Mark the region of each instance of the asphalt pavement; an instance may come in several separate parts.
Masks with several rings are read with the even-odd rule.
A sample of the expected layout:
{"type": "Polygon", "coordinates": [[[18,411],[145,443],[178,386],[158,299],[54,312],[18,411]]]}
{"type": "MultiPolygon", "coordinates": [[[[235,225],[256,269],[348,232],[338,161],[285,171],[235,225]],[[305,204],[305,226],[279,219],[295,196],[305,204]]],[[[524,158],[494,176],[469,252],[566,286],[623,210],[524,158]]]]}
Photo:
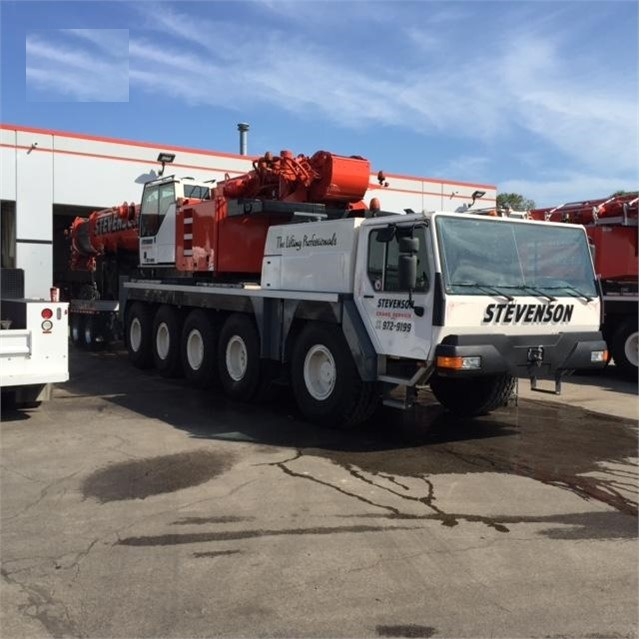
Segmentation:
{"type": "Polygon", "coordinates": [[[638,629],[638,385],[620,380],[614,371],[567,380],[562,397],[531,392],[522,381],[517,402],[486,417],[467,421],[453,421],[426,390],[415,408],[403,414],[384,408],[359,430],[348,433],[313,427],[302,420],[286,388],[276,389],[268,402],[254,406],[230,402],[217,391],[195,391],[183,380],[170,380],[130,367],[123,350],[96,353],[74,352],[70,359],[71,381],[56,388],[53,400],[34,410],[3,411],[1,429],[0,505],[2,544],[2,637],[637,637],[638,629]]]}

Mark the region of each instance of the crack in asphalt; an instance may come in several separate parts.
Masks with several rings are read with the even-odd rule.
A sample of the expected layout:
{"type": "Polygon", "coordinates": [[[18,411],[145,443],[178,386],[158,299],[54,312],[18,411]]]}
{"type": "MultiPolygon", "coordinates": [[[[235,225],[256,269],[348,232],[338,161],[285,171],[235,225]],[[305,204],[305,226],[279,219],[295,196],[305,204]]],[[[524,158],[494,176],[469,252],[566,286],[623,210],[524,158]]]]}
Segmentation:
{"type": "MultiPolygon", "coordinates": [[[[50,490],[59,484],[78,475],[83,469],[81,468],[75,472],[53,481],[48,484],[41,490],[38,498],[16,513],[8,517],[3,517],[2,523],[10,522],[29,511],[31,509],[38,505],[47,495],[50,490]]],[[[65,488],[63,492],[67,492],[65,488]]],[[[0,530],[3,528],[1,525],[0,530]]]]}
{"type": "Polygon", "coordinates": [[[356,499],[371,506],[385,510],[393,514],[398,515],[402,514],[398,509],[391,506],[382,505],[328,482],[319,479],[311,475],[302,473],[298,473],[286,466],[287,463],[300,458],[304,454],[300,451],[296,457],[280,462],[273,462],[267,465],[275,466],[279,468],[286,474],[293,477],[305,479],[333,489],[351,498],[356,499]]]}
{"type": "Polygon", "coordinates": [[[7,582],[19,588],[28,597],[28,603],[18,605],[18,611],[30,618],[39,621],[49,633],[55,637],[72,636],[80,638],[87,637],[80,630],[72,618],[68,608],[64,603],[54,598],[55,592],[50,593],[43,587],[27,584],[15,578],[3,568],[0,568],[0,573],[7,582]]]}

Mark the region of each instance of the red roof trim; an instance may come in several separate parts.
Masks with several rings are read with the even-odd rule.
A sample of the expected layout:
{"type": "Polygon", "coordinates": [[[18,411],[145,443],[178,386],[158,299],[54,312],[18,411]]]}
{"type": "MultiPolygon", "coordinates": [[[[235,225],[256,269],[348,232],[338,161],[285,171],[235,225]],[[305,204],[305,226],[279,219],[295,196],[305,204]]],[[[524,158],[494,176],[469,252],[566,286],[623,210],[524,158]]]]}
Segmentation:
{"type": "Polygon", "coordinates": [[[114,144],[152,148],[159,151],[168,150],[172,150],[204,155],[211,156],[220,156],[246,160],[256,156],[246,156],[223,152],[216,152],[199,149],[154,143],[128,140],[124,139],[68,132],[63,131],[18,125],[0,123],[0,130],[7,130],[65,137],[76,139],[102,142],[114,144]]]}
{"type": "MultiPolygon", "coordinates": [[[[107,137],[87,134],[82,134],[57,130],[2,123],[0,121],[0,130],[27,132],[64,137],[75,139],[95,141],[130,146],[135,146],[162,150],[179,151],[210,156],[216,156],[247,160],[258,156],[245,156],[237,154],[185,147],[107,137]]],[[[490,185],[445,179],[428,178],[410,175],[386,173],[387,177],[404,179],[441,184],[447,184],[496,190],[496,185],[490,185]]]]}

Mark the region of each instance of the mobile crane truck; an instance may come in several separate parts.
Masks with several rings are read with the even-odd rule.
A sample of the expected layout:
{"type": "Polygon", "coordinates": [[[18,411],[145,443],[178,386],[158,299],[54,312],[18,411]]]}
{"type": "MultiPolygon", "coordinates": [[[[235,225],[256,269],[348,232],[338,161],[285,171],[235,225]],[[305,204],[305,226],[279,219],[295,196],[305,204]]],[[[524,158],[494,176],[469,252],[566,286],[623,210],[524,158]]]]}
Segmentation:
{"type": "Polygon", "coordinates": [[[584,225],[592,248],[596,271],[599,277],[603,293],[603,320],[602,331],[617,369],[630,379],[638,380],[638,330],[639,326],[638,303],[638,228],[639,196],[638,191],[606,198],[568,203],[557,207],[531,210],[530,215],[532,219],[549,221],[566,222],[584,225]]]}
{"type": "Polygon", "coordinates": [[[560,393],[562,376],[577,368],[603,368],[608,354],[599,330],[601,303],[584,227],[466,213],[386,213],[374,197],[368,208],[362,200],[369,185],[370,167],[368,160],[319,151],[311,157],[267,154],[254,162],[252,172],[214,185],[168,175],[146,183],[140,205],[117,208],[121,222],[137,220],[139,240],[137,269],[119,288],[119,312],[129,358],[138,367],[154,366],[164,376],[184,375],[192,384],[205,387],[217,381],[230,398],[247,401],[256,397],[275,379],[288,379],[301,412],[310,421],[347,427],[365,420],[381,402],[401,408],[411,406],[418,388],[429,383],[437,399],[453,413],[469,416],[483,415],[506,403],[515,388],[516,376],[528,376],[535,389],[539,378],[551,379],[560,393]]]}

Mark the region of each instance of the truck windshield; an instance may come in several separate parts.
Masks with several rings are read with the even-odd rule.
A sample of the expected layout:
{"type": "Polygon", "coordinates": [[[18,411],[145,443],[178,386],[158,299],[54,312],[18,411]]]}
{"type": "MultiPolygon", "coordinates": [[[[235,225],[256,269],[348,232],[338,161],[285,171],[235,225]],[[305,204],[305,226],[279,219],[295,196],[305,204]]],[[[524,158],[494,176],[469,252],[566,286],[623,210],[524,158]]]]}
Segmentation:
{"type": "Polygon", "coordinates": [[[487,295],[490,290],[507,297],[517,295],[542,295],[546,297],[575,297],[594,298],[598,294],[589,250],[583,229],[579,228],[492,219],[486,217],[475,219],[460,217],[438,216],[436,222],[440,256],[442,264],[445,289],[449,295],[487,295]]]}

